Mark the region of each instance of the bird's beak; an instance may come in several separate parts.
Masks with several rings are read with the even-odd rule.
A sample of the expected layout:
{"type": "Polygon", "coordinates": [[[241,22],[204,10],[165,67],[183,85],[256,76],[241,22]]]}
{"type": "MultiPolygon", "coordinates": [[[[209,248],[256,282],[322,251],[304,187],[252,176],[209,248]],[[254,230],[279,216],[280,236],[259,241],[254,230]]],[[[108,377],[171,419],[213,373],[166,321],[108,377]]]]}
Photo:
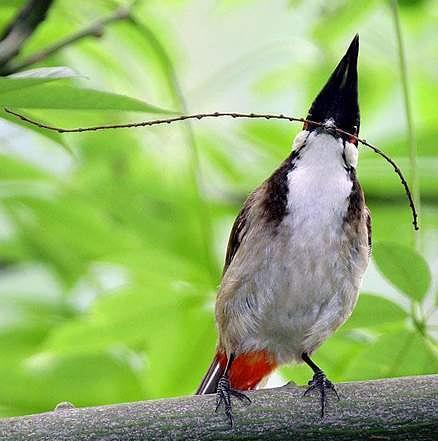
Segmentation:
{"type": "MultiPolygon", "coordinates": [[[[307,119],[324,124],[328,122],[328,126],[333,125],[350,133],[357,135],[359,131],[360,119],[358,99],[358,84],[357,65],[359,46],[359,35],[356,34],[347,51],[331,75],[329,79],[312,104],[307,119]]],[[[312,130],[315,126],[311,127],[307,126],[307,130],[312,130]]]]}

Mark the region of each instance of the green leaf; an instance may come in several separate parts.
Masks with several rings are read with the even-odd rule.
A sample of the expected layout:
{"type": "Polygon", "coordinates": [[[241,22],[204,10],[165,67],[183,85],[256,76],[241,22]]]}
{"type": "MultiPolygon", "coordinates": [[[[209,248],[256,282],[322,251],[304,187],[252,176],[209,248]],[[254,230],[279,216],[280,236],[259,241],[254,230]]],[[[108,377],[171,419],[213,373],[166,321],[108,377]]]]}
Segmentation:
{"type": "MultiPolygon", "coordinates": [[[[341,381],[345,381],[345,372],[351,362],[367,345],[365,342],[358,341],[354,341],[338,334],[327,340],[315,353],[312,357],[316,364],[324,368],[331,379],[336,382],[341,381]]],[[[312,374],[310,368],[304,364],[282,367],[280,371],[286,379],[290,379],[297,384],[304,385],[310,379],[312,374]]]]}
{"type": "Polygon", "coordinates": [[[1,4],[0,5],[1,8],[8,8],[12,7],[16,8],[22,5],[22,3],[23,5],[25,0],[2,0],[1,4]]]}
{"type": "Polygon", "coordinates": [[[393,243],[387,242],[382,242],[374,245],[373,256],[378,268],[383,275],[394,285],[413,300],[421,302],[429,288],[431,281],[430,271],[427,263],[423,257],[410,248],[393,243]]]}
{"type": "Polygon", "coordinates": [[[12,91],[41,85],[48,82],[52,82],[56,80],[78,77],[79,75],[71,69],[67,67],[54,67],[50,68],[42,68],[25,71],[4,77],[0,77],[0,94],[8,93],[12,91]]]}
{"type": "Polygon", "coordinates": [[[155,398],[191,394],[196,389],[209,366],[213,358],[216,344],[216,332],[213,319],[213,312],[205,309],[195,308],[183,311],[178,311],[174,314],[167,314],[166,320],[161,321],[163,325],[152,327],[149,337],[151,343],[147,351],[148,360],[151,367],[144,379],[146,388],[151,396],[155,398]],[[172,351],[168,351],[171,346],[172,351]]]}
{"type": "Polygon", "coordinates": [[[0,168],[1,172],[0,177],[0,181],[7,180],[41,180],[45,179],[49,180],[50,176],[37,167],[35,167],[29,163],[0,153],[0,168]]]}
{"type": "Polygon", "coordinates": [[[20,233],[21,240],[28,252],[32,253],[35,257],[51,263],[66,284],[74,283],[78,275],[85,270],[90,261],[116,250],[120,250],[130,242],[130,237],[126,235],[104,215],[101,210],[89,203],[83,198],[71,196],[66,200],[53,201],[31,197],[15,197],[4,202],[8,214],[20,233]],[[24,206],[33,213],[32,219],[21,216],[20,212],[24,206]],[[77,240],[86,236],[88,240],[77,240]]]}
{"type": "Polygon", "coordinates": [[[116,402],[138,400],[143,397],[141,384],[138,377],[129,360],[126,356],[107,354],[73,354],[61,355],[48,352],[39,352],[19,362],[11,360],[3,360],[0,364],[0,375],[3,380],[0,384],[0,405],[12,403],[19,407],[44,411],[53,410],[56,404],[62,401],[69,401],[78,406],[86,406],[108,404],[116,402]]]}
{"type": "Polygon", "coordinates": [[[277,160],[281,160],[289,153],[291,142],[291,130],[289,126],[282,124],[277,121],[249,121],[242,125],[241,133],[254,147],[258,147],[262,149],[264,153],[268,152],[277,160]]]}
{"type": "Polygon", "coordinates": [[[371,0],[366,2],[358,2],[354,1],[346,2],[330,2],[325,7],[320,9],[318,20],[315,25],[313,31],[315,36],[321,44],[328,44],[326,36],[330,35],[332,40],[334,41],[347,32],[357,31],[360,21],[369,14],[376,2],[375,0],[371,0]]]}
{"type": "MultiPolygon", "coordinates": [[[[46,343],[46,350],[62,352],[85,352],[102,351],[115,345],[124,344],[132,347],[153,346],[155,342],[152,336],[156,331],[162,334],[157,341],[163,341],[164,335],[164,327],[169,327],[171,322],[179,316],[187,317],[191,310],[202,310],[206,298],[195,294],[189,287],[189,292],[184,292],[184,286],[178,286],[176,281],[166,281],[157,273],[154,278],[150,272],[151,278],[144,285],[122,290],[103,297],[97,300],[87,318],[70,321],[54,330],[46,343]]],[[[170,336],[169,342],[165,346],[172,345],[171,339],[177,336],[170,336]]]]}
{"type": "Polygon", "coordinates": [[[17,359],[23,356],[27,356],[32,354],[37,346],[42,343],[49,333],[50,331],[50,326],[48,323],[41,320],[28,321],[30,322],[26,323],[21,322],[12,326],[4,328],[0,330],[0,349],[3,361],[7,358],[13,359],[17,359]]]}
{"type": "Polygon", "coordinates": [[[350,365],[345,375],[350,380],[362,380],[367,379],[411,375],[432,374],[437,372],[438,368],[438,359],[436,351],[425,338],[415,331],[409,330],[404,330],[388,334],[383,336],[358,355],[350,365]]]}
{"type": "Polygon", "coordinates": [[[11,91],[0,95],[0,105],[4,107],[44,109],[98,110],[110,110],[133,111],[155,113],[173,113],[171,112],[149,104],[143,101],[123,95],[84,88],[79,88],[75,86],[64,84],[43,84],[30,88],[20,89],[11,91]]]}
{"type": "MultiPolygon", "coordinates": [[[[73,152],[65,141],[62,135],[56,132],[49,130],[43,129],[41,128],[23,121],[20,119],[12,115],[7,113],[3,108],[0,108],[0,117],[5,120],[15,125],[17,125],[26,129],[37,133],[42,136],[51,140],[62,146],[70,155],[73,152]]],[[[33,119],[32,116],[25,112],[21,111],[20,113],[24,116],[33,119]]],[[[47,122],[42,119],[38,118],[39,122],[43,123],[47,122]]]]}
{"type": "Polygon", "coordinates": [[[389,300],[375,294],[367,293],[361,293],[357,304],[350,318],[342,328],[342,330],[346,329],[375,327],[390,323],[404,321],[407,317],[407,313],[397,304],[389,300]]]}

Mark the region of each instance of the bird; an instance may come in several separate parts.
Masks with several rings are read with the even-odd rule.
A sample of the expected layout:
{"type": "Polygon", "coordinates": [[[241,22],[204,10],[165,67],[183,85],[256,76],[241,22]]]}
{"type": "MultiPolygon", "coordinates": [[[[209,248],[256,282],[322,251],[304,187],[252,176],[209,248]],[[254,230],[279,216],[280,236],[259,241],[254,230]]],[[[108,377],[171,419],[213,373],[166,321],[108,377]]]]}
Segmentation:
{"type": "Polygon", "coordinates": [[[354,309],[371,251],[371,214],[365,203],[364,194],[357,177],[358,148],[357,141],[360,124],[357,65],[359,49],[359,37],[357,33],[348,49],[311,105],[303,127],[294,140],[291,153],[269,178],[248,196],[231,229],[221,281],[216,300],[215,315],[219,335],[216,354],[195,394],[216,394],[216,412],[222,405],[229,424],[233,425],[232,398],[251,403],[244,391],[257,389],[279,365],[305,362],[313,370],[313,375],[304,394],[314,391],[319,395],[321,418],[325,413],[328,392],[339,397],[333,384],[311,358],[316,349],[346,321],[354,309]]]}

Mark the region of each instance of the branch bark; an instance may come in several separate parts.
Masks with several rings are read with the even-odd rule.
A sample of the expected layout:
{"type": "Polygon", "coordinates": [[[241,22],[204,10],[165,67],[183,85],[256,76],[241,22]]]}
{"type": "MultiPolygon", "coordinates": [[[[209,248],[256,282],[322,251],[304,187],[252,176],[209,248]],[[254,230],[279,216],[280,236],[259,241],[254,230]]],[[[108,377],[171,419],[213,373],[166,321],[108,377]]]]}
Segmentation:
{"type": "Polygon", "coordinates": [[[222,412],[214,413],[215,396],[196,396],[81,409],[59,406],[55,411],[36,415],[0,420],[0,441],[86,441],[201,440],[287,440],[296,439],[334,441],[351,440],[401,440],[432,441],[437,439],[438,429],[438,375],[424,376],[338,384],[337,388],[341,398],[338,402],[334,396],[330,397],[326,416],[322,420],[319,415],[319,404],[317,396],[302,397],[303,388],[294,385],[252,392],[248,394],[252,401],[251,405],[246,407],[234,402],[235,426],[230,428],[222,412]]]}

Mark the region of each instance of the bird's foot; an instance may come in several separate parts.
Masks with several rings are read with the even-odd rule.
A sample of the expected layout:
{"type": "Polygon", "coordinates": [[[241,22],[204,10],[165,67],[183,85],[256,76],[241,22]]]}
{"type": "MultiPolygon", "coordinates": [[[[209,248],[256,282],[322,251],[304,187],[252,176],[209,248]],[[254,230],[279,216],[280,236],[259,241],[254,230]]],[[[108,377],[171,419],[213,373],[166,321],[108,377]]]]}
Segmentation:
{"type": "Polygon", "coordinates": [[[224,376],[220,378],[218,383],[216,395],[216,407],[215,411],[216,413],[223,403],[225,413],[231,428],[233,425],[233,417],[232,412],[231,397],[236,397],[240,401],[246,401],[249,405],[251,402],[250,398],[243,393],[237,390],[231,388],[229,377],[224,376]]]}
{"type": "Polygon", "coordinates": [[[334,386],[330,380],[328,380],[325,373],[321,370],[315,372],[312,379],[308,383],[309,386],[304,393],[303,396],[307,395],[310,392],[316,389],[320,391],[321,414],[321,418],[323,418],[325,414],[325,409],[327,398],[327,391],[333,392],[338,399],[340,399],[338,394],[334,386]]]}

